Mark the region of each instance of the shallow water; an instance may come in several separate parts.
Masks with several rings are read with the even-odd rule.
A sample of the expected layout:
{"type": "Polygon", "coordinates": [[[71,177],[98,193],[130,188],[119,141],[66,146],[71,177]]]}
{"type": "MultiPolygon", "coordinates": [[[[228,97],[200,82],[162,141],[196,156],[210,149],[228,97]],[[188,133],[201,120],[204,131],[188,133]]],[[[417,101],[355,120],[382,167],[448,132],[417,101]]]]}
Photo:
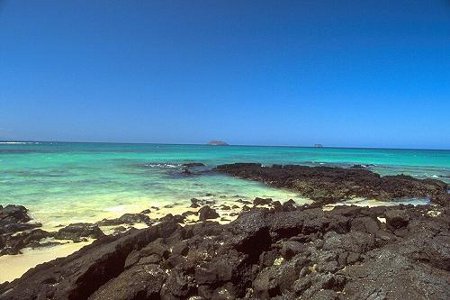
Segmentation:
{"type": "Polygon", "coordinates": [[[185,176],[181,174],[180,164],[188,162],[203,162],[210,168],[218,164],[238,162],[250,162],[315,165],[324,164],[343,166],[362,164],[381,174],[396,174],[403,173],[422,178],[429,177],[450,182],[450,151],[438,150],[343,149],[331,148],[258,147],[248,146],[234,146],[220,147],[201,145],[123,144],[91,143],[0,143],[0,204],[22,204],[29,208],[31,213],[38,221],[51,226],[81,221],[96,221],[105,217],[118,216],[126,212],[138,212],[152,206],[161,206],[173,203],[187,203],[192,197],[231,201],[239,199],[252,199],[257,196],[270,197],[282,201],[292,198],[301,203],[306,200],[291,192],[273,189],[256,182],[237,179],[213,173],[206,173],[196,176],[185,176]]]}

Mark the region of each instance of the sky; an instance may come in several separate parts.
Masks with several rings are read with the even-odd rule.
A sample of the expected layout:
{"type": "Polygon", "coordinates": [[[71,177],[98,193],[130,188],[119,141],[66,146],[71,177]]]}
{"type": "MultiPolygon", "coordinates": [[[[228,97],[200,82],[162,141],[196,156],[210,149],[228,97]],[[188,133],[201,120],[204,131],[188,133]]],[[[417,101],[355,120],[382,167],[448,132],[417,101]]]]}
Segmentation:
{"type": "Polygon", "coordinates": [[[375,0],[359,1],[279,0],[275,1],[213,0],[118,1],[114,0],[50,1],[0,0],[0,140],[96,141],[117,142],[202,143],[217,139],[233,144],[312,146],[317,143],[327,146],[350,147],[428,148],[450,149],[450,0],[375,0]]]}

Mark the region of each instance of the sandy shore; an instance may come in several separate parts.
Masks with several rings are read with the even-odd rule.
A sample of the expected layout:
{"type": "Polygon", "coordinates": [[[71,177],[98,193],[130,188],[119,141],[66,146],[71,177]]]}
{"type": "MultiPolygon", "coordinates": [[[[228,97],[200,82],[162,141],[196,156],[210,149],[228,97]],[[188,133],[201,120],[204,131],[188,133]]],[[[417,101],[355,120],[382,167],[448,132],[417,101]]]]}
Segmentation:
{"type": "MultiPolygon", "coordinates": [[[[22,276],[25,272],[39,264],[50,261],[57,258],[67,256],[87,245],[94,240],[89,241],[76,243],[70,242],[65,244],[56,246],[37,248],[36,249],[26,248],[22,250],[22,254],[14,255],[6,255],[0,256],[0,269],[9,271],[5,272],[0,272],[0,283],[13,280],[22,276]]],[[[211,206],[220,214],[221,218],[214,220],[222,224],[226,224],[236,219],[239,213],[242,211],[245,204],[234,201],[224,201],[211,206]],[[224,209],[228,206],[232,209],[224,209]]],[[[157,220],[170,214],[175,215],[181,215],[187,212],[197,213],[198,209],[190,207],[185,203],[176,204],[151,209],[151,213],[147,214],[151,219],[157,220]]],[[[365,206],[369,207],[387,205],[396,205],[393,203],[388,203],[375,200],[359,199],[328,205],[321,208],[325,211],[330,211],[337,205],[350,205],[365,206]]],[[[195,224],[200,220],[197,214],[191,214],[186,217],[185,224],[195,224]]],[[[117,226],[100,226],[101,230],[106,234],[113,234],[114,230],[117,226]]],[[[135,223],[124,227],[140,229],[148,227],[145,223],[135,223]]],[[[49,229],[44,224],[43,228],[49,229]]],[[[304,202],[310,202],[306,198],[304,202]]],[[[263,205],[259,207],[270,207],[263,205]]]]}
{"type": "Polygon", "coordinates": [[[61,257],[67,256],[71,254],[92,242],[91,240],[87,242],[71,243],[49,247],[34,249],[27,248],[22,250],[23,254],[13,255],[8,255],[0,256],[0,269],[2,270],[0,273],[0,283],[7,281],[11,281],[22,276],[25,272],[39,264],[61,257]]]}
{"type": "MultiPolygon", "coordinates": [[[[93,242],[93,238],[86,242],[80,242],[76,243],[70,242],[60,245],[31,249],[33,248],[25,248],[21,250],[22,254],[0,256],[0,269],[5,271],[0,272],[0,283],[7,281],[11,281],[22,276],[25,272],[39,264],[47,262],[57,258],[67,256],[87,245],[93,242]]],[[[190,212],[185,219],[185,224],[194,224],[199,222],[199,216],[196,214],[199,209],[190,207],[190,201],[185,202],[150,208],[150,213],[145,214],[158,223],[158,220],[168,215],[181,215],[184,213],[190,212]]],[[[228,223],[236,219],[238,215],[242,210],[245,204],[234,201],[225,200],[213,203],[210,205],[219,213],[221,217],[214,220],[222,224],[228,223]]],[[[100,226],[101,230],[107,235],[114,234],[115,230],[118,226],[100,226]]],[[[128,229],[131,228],[142,229],[149,226],[144,223],[136,223],[132,225],[123,224],[122,226],[128,229]]],[[[50,226],[44,223],[41,229],[52,231],[60,229],[61,227],[50,226]]],[[[108,218],[119,217],[115,214],[109,214],[108,218]]],[[[207,201],[207,199],[200,199],[200,201],[207,201]]],[[[138,212],[129,212],[133,214],[138,212]]]]}

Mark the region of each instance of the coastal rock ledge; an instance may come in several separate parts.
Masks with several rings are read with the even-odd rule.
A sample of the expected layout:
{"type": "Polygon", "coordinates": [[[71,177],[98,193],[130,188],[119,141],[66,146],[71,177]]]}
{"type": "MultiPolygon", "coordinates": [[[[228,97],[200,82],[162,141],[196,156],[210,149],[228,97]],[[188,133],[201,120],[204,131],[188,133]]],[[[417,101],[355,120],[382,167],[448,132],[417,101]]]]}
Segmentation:
{"type": "Polygon", "coordinates": [[[287,188],[313,200],[319,205],[334,203],[357,197],[387,201],[406,198],[429,198],[434,204],[448,205],[449,199],[448,186],[445,182],[435,179],[419,179],[405,175],[383,176],[357,165],[350,168],[342,168],[321,166],[313,167],[294,165],[282,165],[264,166],[258,163],[236,163],[216,166],[216,171],[240,178],[259,181],[277,188],[287,188]]]}
{"type": "Polygon", "coordinates": [[[104,236],[70,256],[39,265],[12,282],[0,285],[0,299],[248,299],[450,299],[450,210],[448,206],[407,206],[367,208],[351,206],[339,206],[330,211],[304,206],[283,205],[273,209],[255,207],[243,213],[234,221],[228,224],[206,221],[182,227],[173,217],[142,230],[133,229],[117,236],[104,236]]]}

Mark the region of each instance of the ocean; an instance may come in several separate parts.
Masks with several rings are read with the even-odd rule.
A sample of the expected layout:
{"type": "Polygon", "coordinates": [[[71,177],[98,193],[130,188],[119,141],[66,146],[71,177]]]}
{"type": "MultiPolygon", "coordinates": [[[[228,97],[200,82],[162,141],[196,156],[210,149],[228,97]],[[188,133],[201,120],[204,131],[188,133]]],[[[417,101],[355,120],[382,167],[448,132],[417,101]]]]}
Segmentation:
{"type": "Polygon", "coordinates": [[[212,199],[225,202],[240,199],[251,200],[257,197],[269,197],[282,201],[293,199],[300,203],[309,201],[292,192],[271,188],[260,183],[233,178],[211,172],[206,172],[199,175],[183,175],[181,163],[200,162],[207,165],[206,170],[223,163],[246,162],[259,162],[265,164],[278,164],[327,165],[348,167],[357,164],[363,165],[380,174],[407,174],[420,178],[436,178],[450,183],[450,150],[359,149],[286,147],[232,146],[145,144],[35,142],[0,142],[0,205],[19,204],[26,206],[35,219],[51,227],[76,222],[94,222],[106,217],[115,217],[127,212],[139,212],[152,206],[169,206],[175,204],[189,205],[191,198],[212,199]]]}

